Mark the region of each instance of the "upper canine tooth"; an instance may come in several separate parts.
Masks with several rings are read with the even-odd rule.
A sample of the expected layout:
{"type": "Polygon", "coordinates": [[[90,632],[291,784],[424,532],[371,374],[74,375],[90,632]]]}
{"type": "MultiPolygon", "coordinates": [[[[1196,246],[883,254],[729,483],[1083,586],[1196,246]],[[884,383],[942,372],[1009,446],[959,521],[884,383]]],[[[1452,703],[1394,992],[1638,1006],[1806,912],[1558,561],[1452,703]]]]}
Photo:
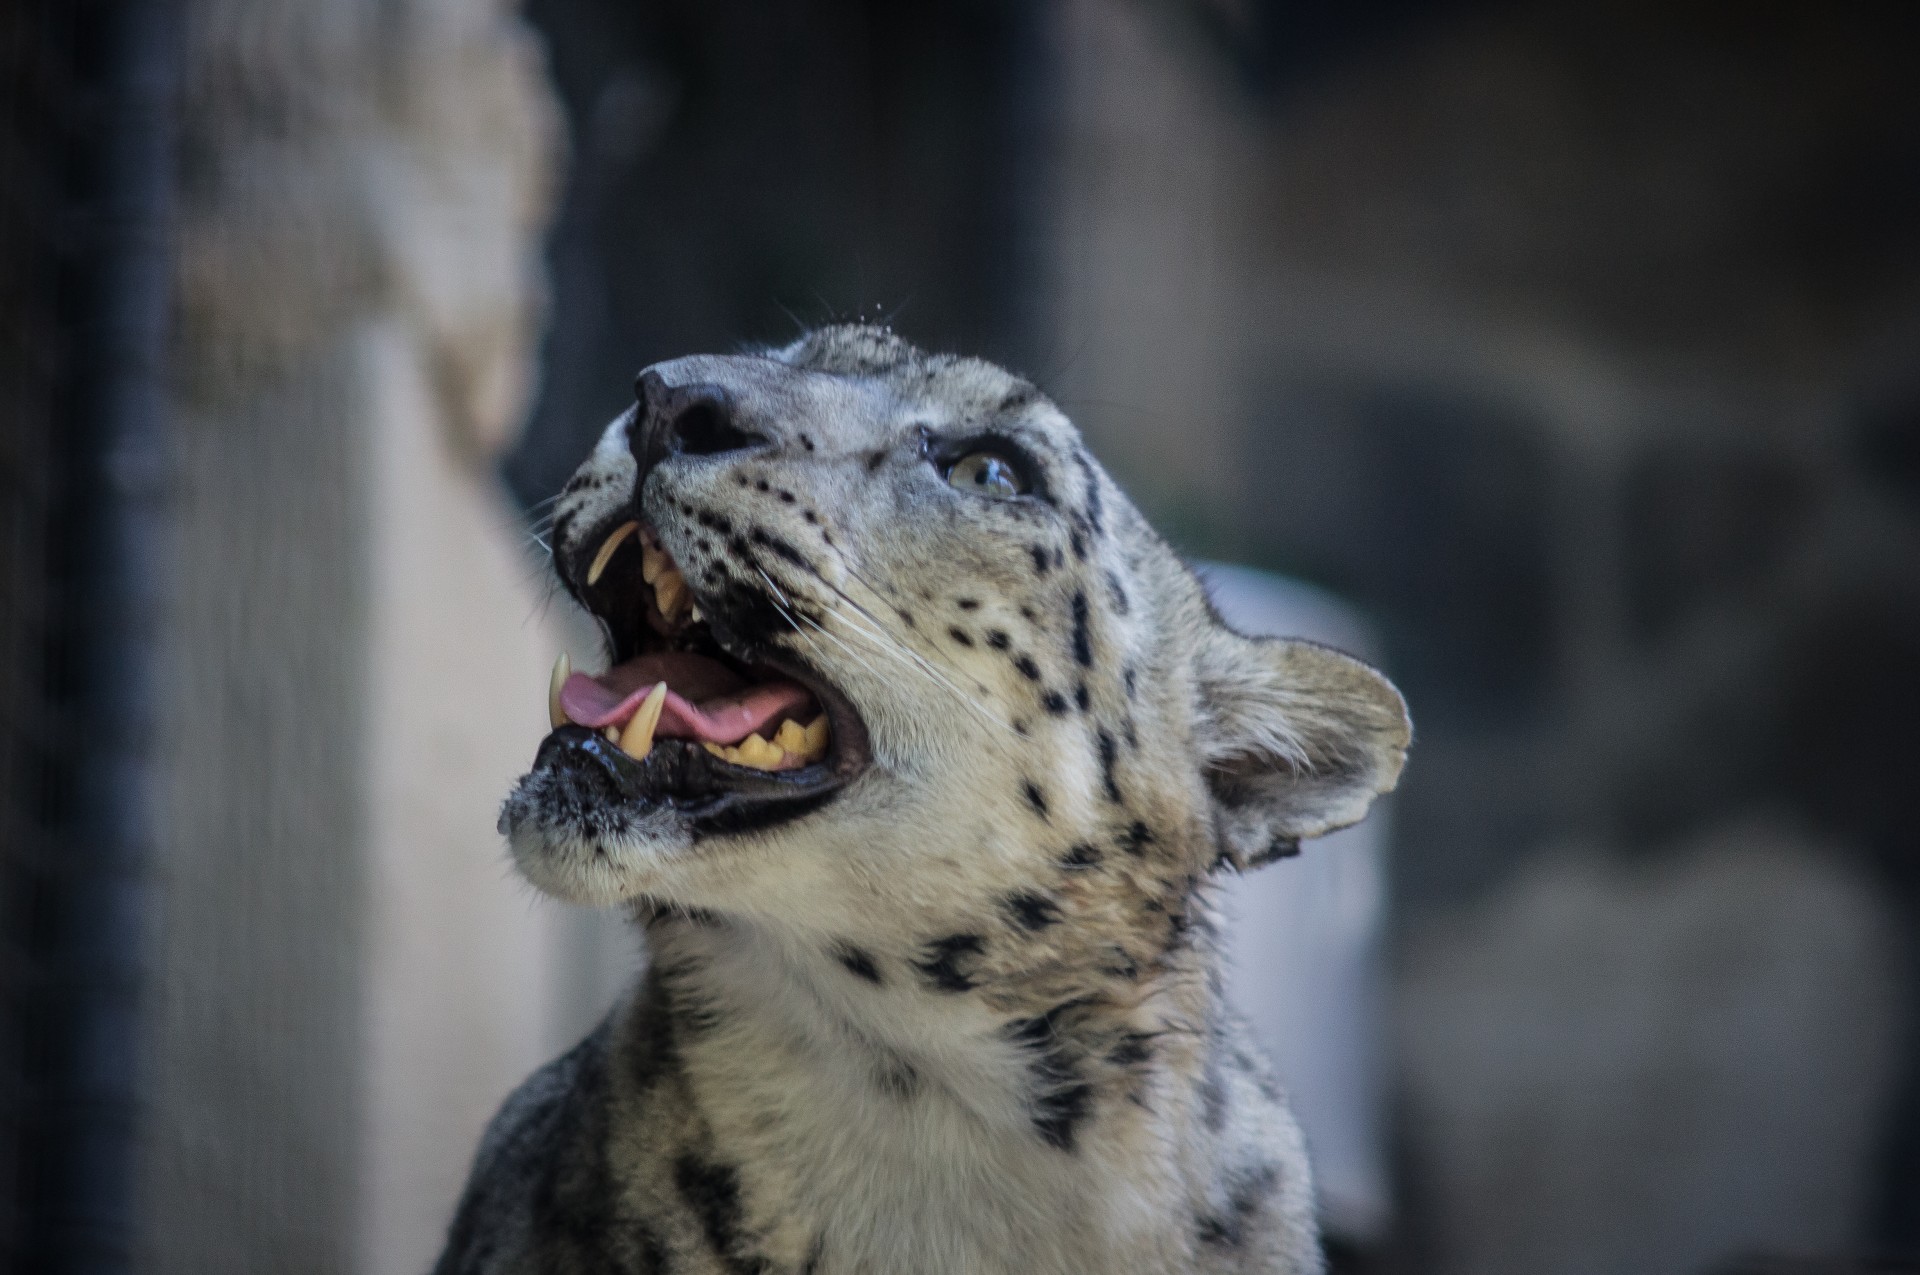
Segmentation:
{"type": "Polygon", "coordinates": [[[618,744],[622,751],[637,760],[645,758],[650,753],[657,725],[661,716],[668,687],[663,680],[655,685],[620,734],[618,744]]]}
{"type": "Polygon", "coordinates": [[[823,714],[805,729],[806,740],[805,755],[815,757],[825,754],[830,738],[830,729],[827,716],[823,714]]]}
{"type": "Polygon", "coordinates": [[[571,674],[570,657],[563,651],[558,657],[551,673],[548,698],[550,726],[555,729],[567,724],[569,720],[561,705],[561,691],[571,674]]]}
{"type": "Polygon", "coordinates": [[[590,587],[598,582],[612,556],[627,537],[639,530],[639,524],[635,521],[630,520],[619,527],[602,543],[589,568],[586,577],[586,584],[590,587]]]}

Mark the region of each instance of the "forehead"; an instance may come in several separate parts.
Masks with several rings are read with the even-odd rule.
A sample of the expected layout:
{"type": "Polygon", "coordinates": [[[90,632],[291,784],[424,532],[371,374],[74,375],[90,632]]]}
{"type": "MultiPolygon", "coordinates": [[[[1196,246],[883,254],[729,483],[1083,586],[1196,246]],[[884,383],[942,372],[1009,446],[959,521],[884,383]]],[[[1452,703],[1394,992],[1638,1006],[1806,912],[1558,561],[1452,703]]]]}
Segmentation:
{"type": "Polygon", "coordinates": [[[866,389],[884,400],[886,410],[879,414],[894,424],[921,424],[943,432],[998,430],[1041,445],[1072,446],[1078,443],[1077,431],[1032,383],[984,360],[925,352],[886,330],[863,326],[839,326],[816,330],[783,349],[771,352],[769,358],[803,373],[866,389]]]}

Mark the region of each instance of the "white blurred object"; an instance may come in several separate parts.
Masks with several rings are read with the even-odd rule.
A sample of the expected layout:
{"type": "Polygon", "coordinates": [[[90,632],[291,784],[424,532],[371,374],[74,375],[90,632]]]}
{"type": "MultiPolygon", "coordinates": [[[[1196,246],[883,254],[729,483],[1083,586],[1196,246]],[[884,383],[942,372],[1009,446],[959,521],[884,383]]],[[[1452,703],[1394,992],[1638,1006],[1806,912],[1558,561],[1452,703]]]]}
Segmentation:
{"type": "MultiPolygon", "coordinates": [[[[1365,823],[1304,845],[1301,854],[1238,877],[1223,877],[1229,1001],[1248,1021],[1286,1089],[1310,1145],[1323,1225],[1332,1233],[1360,1242],[1382,1238],[1391,1220],[1392,1204],[1384,1152],[1383,959],[1385,817],[1379,806],[1365,823]]],[[[1198,568],[1224,619],[1243,634],[1304,637],[1370,660],[1376,655],[1372,634],[1353,611],[1318,589],[1252,569],[1203,562],[1198,568]]]]}

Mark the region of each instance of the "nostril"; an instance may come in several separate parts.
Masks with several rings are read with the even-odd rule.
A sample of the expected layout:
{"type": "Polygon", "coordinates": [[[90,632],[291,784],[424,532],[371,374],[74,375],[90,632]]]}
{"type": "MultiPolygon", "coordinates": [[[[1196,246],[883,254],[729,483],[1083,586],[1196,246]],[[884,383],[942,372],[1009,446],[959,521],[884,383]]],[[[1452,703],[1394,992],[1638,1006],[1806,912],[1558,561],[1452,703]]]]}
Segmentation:
{"type": "Polygon", "coordinates": [[[672,418],[668,427],[670,451],[692,455],[711,455],[744,449],[769,442],[765,436],[739,427],[730,417],[723,400],[701,398],[687,404],[672,418]]]}

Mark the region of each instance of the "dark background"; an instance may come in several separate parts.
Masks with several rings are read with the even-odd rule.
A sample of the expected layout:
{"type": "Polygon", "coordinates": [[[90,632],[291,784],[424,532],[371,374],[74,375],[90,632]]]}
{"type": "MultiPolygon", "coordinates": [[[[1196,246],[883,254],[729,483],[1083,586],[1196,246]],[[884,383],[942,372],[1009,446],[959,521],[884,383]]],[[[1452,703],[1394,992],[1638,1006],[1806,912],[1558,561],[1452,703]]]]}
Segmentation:
{"type": "MultiPolygon", "coordinates": [[[[852,317],[888,322],[916,342],[1004,361],[1056,395],[1118,478],[1183,551],[1254,564],[1326,587],[1369,617],[1418,724],[1418,747],[1392,813],[1391,933],[1400,981],[1417,988],[1427,927],[1504,897],[1567,845],[1606,870],[1660,875],[1737,820],[1790,830],[1815,868],[1857,886],[1897,939],[1876,977],[1904,1014],[1883,1109],[1859,1147],[1858,1217],[1824,1262],[1920,1261],[1920,582],[1920,6],[1199,0],[840,2],[529,0],[564,113],[568,163],[548,250],[549,321],[531,422],[499,474],[528,512],[554,492],[655,359],[787,339],[807,324],[852,317]],[[1136,163],[1176,178],[1129,184],[1136,163]]],[[[138,821],[153,592],[141,447],[164,378],[154,241],[168,202],[168,3],[13,0],[0,15],[0,741],[0,1260],[21,1271],[128,1268],[141,870],[150,842],[138,821]]],[[[1417,1096],[1402,1095],[1396,1232],[1339,1250],[1351,1269],[1445,1269],[1444,1171],[1423,1150],[1417,1096]]],[[[1695,1073],[1665,1089],[1676,1127],[1722,1076],[1695,1073]]],[[[1820,1104],[1816,1075],[1777,1104],[1820,1104]]]]}

